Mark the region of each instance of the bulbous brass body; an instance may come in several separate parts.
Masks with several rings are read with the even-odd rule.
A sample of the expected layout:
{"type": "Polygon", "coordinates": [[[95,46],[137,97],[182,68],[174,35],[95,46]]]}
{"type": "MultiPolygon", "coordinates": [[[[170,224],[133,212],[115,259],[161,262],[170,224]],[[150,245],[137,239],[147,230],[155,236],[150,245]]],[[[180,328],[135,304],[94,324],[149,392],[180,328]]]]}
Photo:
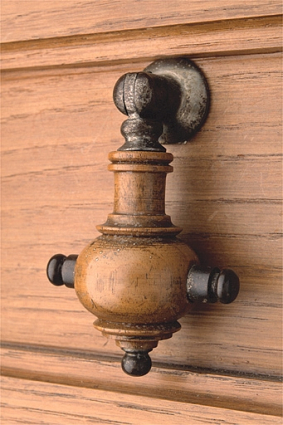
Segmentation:
{"type": "Polygon", "coordinates": [[[173,158],[171,154],[156,152],[115,152],[110,154],[112,164],[108,167],[115,173],[115,191],[114,210],[105,224],[97,227],[103,234],[87,246],[78,257],[75,270],[75,288],[78,298],[85,307],[99,319],[93,324],[107,336],[115,337],[119,347],[130,349],[149,350],[156,346],[159,340],[171,337],[181,327],[177,321],[189,310],[191,305],[187,298],[187,278],[189,270],[198,260],[195,253],[175,235],[182,230],[173,225],[169,216],[165,215],[165,175],[173,170],[168,164],[173,158]]]}
{"type": "Polygon", "coordinates": [[[174,170],[170,165],[173,158],[159,142],[179,143],[189,140],[205,121],[209,107],[209,97],[207,83],[201,71],[187,58],[156,61],[143,72],[126,74],[119,79],[114,89],[114,101],[118,109],[128,117],[120,129],[126,141],[117,151],[109,154],[110,161],[109,170],[114,172],[114,212],[109,214],[106,223],[97,227],[102,234],[85,248],[79,256],[57,254],[50,259],[47,268],[48,279],[56,286],[74,286],[78,297],[83,306],[98,318],[93,325],[106,336],[115,338],[116,342],[125,352],[122,362],[122,369],[131,376],[142,376],[149,372],[152,364],[148,352],[157,346],[159,340],[170,338],[181,327],[177,320],[188,312],[193,302],[214,302],[218,300],[225,304],[234,301],[239,291],[239,278],[233,271],[198,266],[198,259],[194,251],[177,237],[182,229],[173,225],[169,216],[165,214],[165,189],[166,175],[174,170]]]}

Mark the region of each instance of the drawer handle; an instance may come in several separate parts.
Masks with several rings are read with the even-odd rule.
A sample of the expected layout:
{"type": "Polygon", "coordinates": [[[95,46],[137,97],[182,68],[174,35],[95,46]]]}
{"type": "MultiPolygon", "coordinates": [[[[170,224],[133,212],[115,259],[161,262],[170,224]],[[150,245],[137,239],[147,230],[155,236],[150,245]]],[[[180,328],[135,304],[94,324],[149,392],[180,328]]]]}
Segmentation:
{"type": "Polygon", "coordinates": [[[56,286],[74,287],[81,304],[98,318],[93,325],[106,336],[114,338],[125,353],[122,362],[122,368],[128,375],[141,376],[149,372],[152,364],[148,353],[163,339],[168,339],[181,327],[177,320],[190,311],[194,303],[202,302],[213,303],[217,301],[227,304],[235,300],[239,291],[239,279],[233,271],[200,266],[197,256],[191,248],[176,236],[183,230],[173,225],[169,216],[165,214],[165,182],[167,173],[174,170],[170,165],[174,155],[167,153],[164,144],[186,142],[201,128],[207,116],[209,107],[209,95],[207,83],[204,76],[194,63],[186,58],[156,61],[142,72],[126,74],[119,79],[114,88],[114,101],[118,109],[129,117],[120,128],[126,142],[116,151],[109,154],[110,161],[109,170],[114,172],[115,188],[113,213],[109,214],[105,223],[96,227],[102,234],[87,246],[79,256],[57,254],[50,259],[47,268],[47,277],[56,286]]]}

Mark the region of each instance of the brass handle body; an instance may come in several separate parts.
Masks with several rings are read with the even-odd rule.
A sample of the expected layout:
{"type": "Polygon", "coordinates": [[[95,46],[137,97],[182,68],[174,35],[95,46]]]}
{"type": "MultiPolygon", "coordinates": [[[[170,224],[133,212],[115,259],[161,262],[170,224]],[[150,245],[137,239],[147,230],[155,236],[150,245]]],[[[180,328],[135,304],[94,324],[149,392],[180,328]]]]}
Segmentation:
{"type": "Polygon", "coordinates": [[[74,286],[78,297],[84,307],[97,317],[94,326],[106,336],[115,338],[116,342],[125,352],[122,364],[123,371],[133,376],[142,376],[151,369],[151,361],[148,353],[163,339],[169,338],[181,328],[178,319],[190,311],[193,302],[214,302],[218,300],[224,303],[232,302],[239,292],[239,280],[233,271],[221,271],[217,267],[211,270],[200,267],[198,258],[191,248],[177,237],[182,229],[173,225],[170,218],[165,212],[165,189],[166,175],[174,170],[170,165],[173,157],[160,142],[180,143],[191,138],[204,122],[208,113],[209,98],[206,80],[198,68],[186,58],[155,62],[143,72],[126,74],[119,79],[114,89],[114,101],[119,110],[128,116],[121,129],[126,142],[116,151],[109,154],[110,164],[108,168],[114,173],[114,209],[104,224],[97,226],[102,235],[90,243],[78,257],[57,255],[50,260],[47,271],[48,277],[56,285],[74,286]]]}

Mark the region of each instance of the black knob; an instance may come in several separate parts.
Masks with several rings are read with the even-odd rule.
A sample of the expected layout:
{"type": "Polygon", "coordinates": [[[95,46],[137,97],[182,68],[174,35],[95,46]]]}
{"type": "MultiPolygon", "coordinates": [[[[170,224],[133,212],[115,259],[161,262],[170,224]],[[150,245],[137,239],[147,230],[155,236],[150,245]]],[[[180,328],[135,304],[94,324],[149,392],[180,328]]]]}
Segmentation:
{"type": "Polygon", "coordinates": [[[56,286],[60,286],[64,285],[70,288],[74,288],[74,271],[76,262],[78,255],[69,255],[68,257],[62,254],[55,254],[49,261],[47,265],[47,276],[49,280],[52,284],[56,286]]]}
{"type": "Polygon", "coordinates": [[[187,294],[188,298],[191,302],[202,301],[200,302],[215,303],[217,300],[224,304],[228,304],[234,301],[239,293],[240,285],[239,279],[234,271],[227,269],[221,270],[217,268],[209,268],[194,265],[189,271],[187,281],[187,294]]]}
{"type": "Polygon", "coordinates": [[[125,354],[122,360],[122,368],[125,373],[132,376],[143,376],[149,372],[151,368],[152,364],[150,356],[148,355],[148,351],[126,351],[125,349],[125,354]]]}

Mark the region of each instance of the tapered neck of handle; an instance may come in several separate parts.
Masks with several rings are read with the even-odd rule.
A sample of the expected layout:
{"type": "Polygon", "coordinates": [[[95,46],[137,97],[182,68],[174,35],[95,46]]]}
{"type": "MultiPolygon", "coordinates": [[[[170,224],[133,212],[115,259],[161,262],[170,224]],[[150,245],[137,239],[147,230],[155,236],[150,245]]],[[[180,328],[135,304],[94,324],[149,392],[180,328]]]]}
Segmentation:
{"type": "Polygon", "coordinates": [[[165,214],[165,195],[166,175],[173,171],[173,167],[169,165],[173,158],[172,154],[159,152],[148,152],[138,151],[128,152],[119,151],[110,153],[109,157],[112,163],[109,166],[109,170],[114,172],[114,211],[109,215],[106,223],[97,227],[100,232],[104,234],[112,234],[142,236],[155,236],[174,235],[178,234],[181,230],[173,225],[169,216],[165,214]]]}

